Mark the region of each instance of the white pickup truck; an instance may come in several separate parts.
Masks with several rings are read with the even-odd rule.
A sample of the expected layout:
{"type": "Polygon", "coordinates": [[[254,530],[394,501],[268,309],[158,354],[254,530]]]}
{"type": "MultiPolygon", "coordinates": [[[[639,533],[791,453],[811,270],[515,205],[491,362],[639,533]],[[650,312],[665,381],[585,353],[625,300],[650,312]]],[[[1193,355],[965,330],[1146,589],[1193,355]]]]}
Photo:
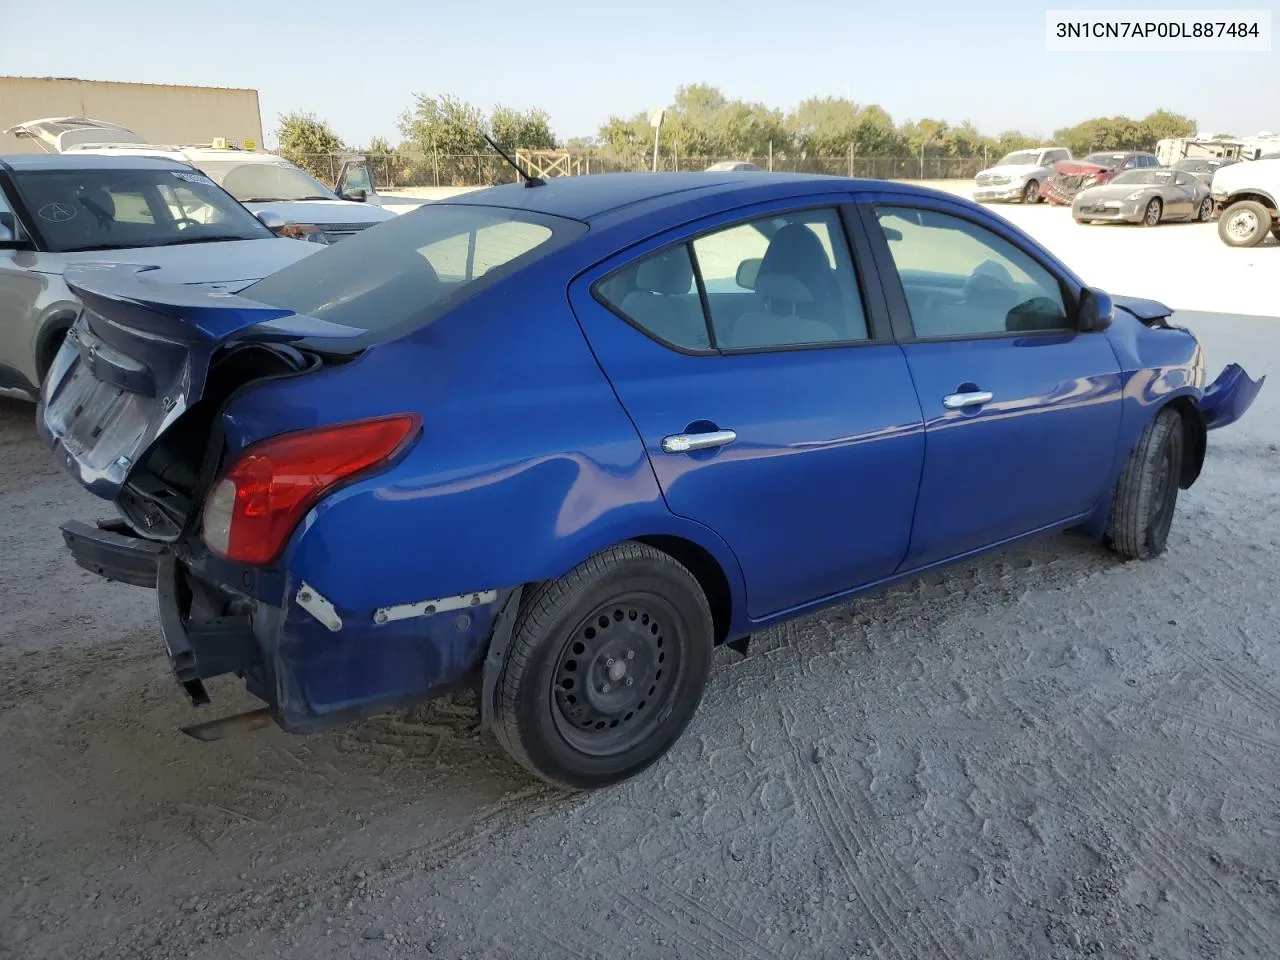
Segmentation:
{"type": "Polygon", "coordinates": [[[1063,147],[1044,146],[1011,152],[992,167],[981,171],[975,176],[973,198],[976,202],[1005,201],[1018,201],[1024,203],[1037,203],[1040,199],[1040,187],[1053,172],[1054,163],[1072,160],[1071,150],[1063,147]]]}
{"type": "Polygon", "coordinates": [[[353,156],[343,162],[333,191],[283,157],[256,150],[246,150],[218,141],[210,145],[149,145],[143,136],[119,124],[82,117],[32,119],[4,132],[34,140],[47,152],[123,156],[157,156],[186,163],[208,176],[279,234],[330,244],[397,215],[395,210],[384,209],[363,157],[353,156]]]}
{"type": "Polygon", "coordinates": [[[1269,233],[1280,240],[1280,154],[1271,154],[1262,159],[1223,166],[1214,173],[1211,188],[1211,195],[1219,216],[1218,232],[1222,242],[1233,247],[1253,247],[1263,242],[1269,233]]]}

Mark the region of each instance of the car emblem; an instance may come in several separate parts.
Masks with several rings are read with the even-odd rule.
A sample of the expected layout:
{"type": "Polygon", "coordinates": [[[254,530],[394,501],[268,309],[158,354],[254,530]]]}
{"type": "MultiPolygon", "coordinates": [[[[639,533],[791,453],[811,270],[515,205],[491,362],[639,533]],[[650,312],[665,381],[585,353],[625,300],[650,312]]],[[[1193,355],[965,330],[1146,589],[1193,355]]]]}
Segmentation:
{"type": "Polygon", "coordinates": [[[42,219],[54,223],[65,223],[75,218],[78,212],[75,208],[58,202],[51,202],[38,209],[38,216],[42,219]]]}

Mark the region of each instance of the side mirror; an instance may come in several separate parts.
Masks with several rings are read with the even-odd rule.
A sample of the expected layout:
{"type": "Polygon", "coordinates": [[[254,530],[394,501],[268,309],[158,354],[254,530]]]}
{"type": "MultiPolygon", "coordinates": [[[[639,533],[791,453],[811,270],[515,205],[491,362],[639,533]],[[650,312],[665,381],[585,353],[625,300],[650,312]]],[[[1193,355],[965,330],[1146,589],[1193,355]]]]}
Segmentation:
{"type": "Polygon", "coordinates": [[[887,241],[894,242],[902,240],[903,236],[902,232],[898,229],[881,224],[882,233],[887,241]]]}
{"type": "Polygon", "coordinates": [[[754,290],[758,273],[762,262],[762,258],[750,258],[740,262],[735,275],[735,282],[739,287],[750,290],[754,290]]]}
{"type": "Polygon", "coordinates": [[[367,199],[367,192],[362,188],[352,188],[343,191],[340,195],[341,199],[356,202],[365,202],[367,199]]]}
{"type": "Polygon", "coordinates": [[[14,242],[15,238],[14,231],[6,224],[0,220],[0,244],[10,244],[14,242]]]}
{"type": "Polygon", "coordinates": [[[1077,327],[1082,332],[1091,332],[1104,330],[1111,325],[1114,314],[1114,306],[1110,296],[1103,291],[1096,288],[1086,288],[1081,291],[1077,316],[1077,327]]]}
{"type": "Polygon", "coordinates": [[[287,219],[278,213],[271,211],[263,210],[255,213],[255,215],[263,224],[274,232],[277,232],[288,223],[287,219]]]}

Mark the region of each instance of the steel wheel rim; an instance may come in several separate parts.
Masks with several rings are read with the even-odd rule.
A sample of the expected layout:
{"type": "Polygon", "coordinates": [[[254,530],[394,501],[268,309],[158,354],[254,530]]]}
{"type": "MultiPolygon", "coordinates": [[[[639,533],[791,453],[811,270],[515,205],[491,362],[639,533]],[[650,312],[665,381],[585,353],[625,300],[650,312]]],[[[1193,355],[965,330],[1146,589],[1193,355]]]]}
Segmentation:
{"type": "Polygon", "coordinates": [[[1212,213],[1212,200],[1207,198],[1201,204],[1199,216],[1202,221],[1207,221],[1210,217],[1212,213]]]}
{"type": "Polygon", "coordinates": [[[1033,183],[1028,183],[1024,189],[1024,202],[1033,204],[1038,194],[1038,185],[1033,183]]]}
{"type": "Polygon", "coordinates": [[[1160,217],[1160,206],[1153,200],[1148,206],[1146,213],[1146,221],[1148,225],[1154,225],[1158,224],[1160,217]]]}
{"type": "Polygon", "coordinates": [[[1173,456],[1172,441],[1167,441],[1163,447],[1157,469],[1156,488],[1154,492],[1150,533],[1153,540],[1158,541],[1164,538],[1170,529],[1176,501],[1177,481],[1177,465],[1173,456]]]}
{"type": "Polygon", "coordinates": [[[635,591],[602,604],[581,620],[568,636],[557,659],[551,681],[551,710],[558,733],[573,749],[592,756],[617,756],[647,739],[668,714],[684,670],[686,641],[674,606],[656,594],[635,591]]]}
{"type": "Polygon", "coordinates": [[[1227,232],[1234,239],[1242,241],[1246,240],[1254,234],[1258,227],[1258,220],[1255,214],[1250,211],[1246,210],[1238,212],[1231,217],[1227,224],[1227,232]]]}

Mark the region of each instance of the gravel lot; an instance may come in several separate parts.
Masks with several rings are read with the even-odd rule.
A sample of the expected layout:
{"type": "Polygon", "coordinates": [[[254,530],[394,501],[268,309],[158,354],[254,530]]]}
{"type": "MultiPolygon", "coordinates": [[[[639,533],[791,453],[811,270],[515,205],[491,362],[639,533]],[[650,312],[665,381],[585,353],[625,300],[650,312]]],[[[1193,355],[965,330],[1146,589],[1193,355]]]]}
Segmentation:
{"type": "MultiPolygon", "coordinates": [[[[763,635],[746,660],[722,649],[706,700],[684,740],[651,772],[610,792],[567,796],[529,781],[476,732],[470,706],[449,702],[307,739],[272,730],[202,745],[175,729],[192,718],[161,657],[150,592],[103,583],[71,564],[56,532],[62,518],[102,515],[104,506],[76,488],[35,440],[31,407],[0,400],[0,771],[0,958],[247,958],[773,958],[1275,958],[1280,940],[1280,520],[1277,516],[1280,386],[1269,384],[1243,422],[1213,435],[1203,479],[1181,498],[1167,555],[1151,563],[1121,563],[1094,545],[1062,535],[960,566],[763,635]]],[[[1277,314],[1260,276],[1270,263],[1272,292],[1280,248],[1229,252],[1208,227],[1077,228],[1063,209],[1007,208],[1096,284],[1218,314],[1179,315],[1204,339],[1211,374],[1236,358],[1257,375],[1280,367],[1280,321],[1222,314],[1277,314]]],[[[252,704],[233,682],[214,682],[214,716],[252,704]]]]}

